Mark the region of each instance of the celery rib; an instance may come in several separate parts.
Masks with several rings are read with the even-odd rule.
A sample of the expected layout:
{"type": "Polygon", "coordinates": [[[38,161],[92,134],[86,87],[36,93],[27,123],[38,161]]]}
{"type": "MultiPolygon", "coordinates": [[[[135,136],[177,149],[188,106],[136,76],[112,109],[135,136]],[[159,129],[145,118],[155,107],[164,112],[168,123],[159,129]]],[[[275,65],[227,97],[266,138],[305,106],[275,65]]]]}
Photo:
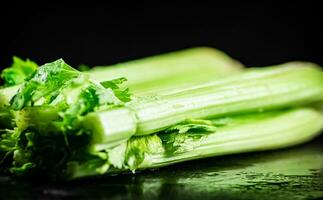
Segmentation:
{"type": "Polygon", "coordinates": [[[239,125],[235,127],[224,127],[223,129],[219,128],[217,132],[208,136],[198,147],[191,151],[176,155],[168,156],[164,154],[154,154],[147,156],[147,160],[143,162],[144,165],[140,166],[139,169],[160,167],[185,161],[208,157],[226,155],[228,154],[268,150],[282,148],[302,143],[310,140],[320,133],[323,127],[323,114],[310,108],[300,108],[285,112],[275,117],[246,124],[239,125]]]}
{"type": "MultiPolygon", "coordinates": [[[[153,101],[129,105],[136,111],[138,119],[138,131],[135,135],[143,135],[148,134],[165,129],[171,125],[178,123],[188,118],[206,118],[242,112],[258,111],[275,109],[311,103],[323,99],[323,75],[321,71],[315,68],[288,68],[285,72],[272,75],[265,73],[272,68],[258,70],[257,74],[263,78],[259,79],[255,76],[252,78],[246,79],[243,77],[249,73],[242,73],[234,77],[241,81],[223,86],[219,83],[211,84],[205,87],[200,87],[184,91],[170,95],[163,96],[158,99],[151,100],[153,101]]],[[[226,80],[221,81],[226,82],[226,80]]]]}

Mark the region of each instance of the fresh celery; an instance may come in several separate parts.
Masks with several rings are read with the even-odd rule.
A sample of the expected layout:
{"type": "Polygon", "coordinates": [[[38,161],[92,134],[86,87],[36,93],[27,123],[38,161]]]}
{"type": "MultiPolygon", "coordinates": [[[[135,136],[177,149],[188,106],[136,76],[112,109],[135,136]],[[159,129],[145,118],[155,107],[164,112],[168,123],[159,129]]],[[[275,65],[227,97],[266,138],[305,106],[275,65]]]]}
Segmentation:
{"type": "MultiPolygon", "coordinates": [[[[2,130],[0,145],[0,155],[5,157],[9,164],[5,169],[15,174],[22,175],[38,173],[55,178],[65,176],[75,178],[93,175],[162,166],[188,160],[232,153],[280,148],[304,142],[315,136],[323,127],[323,118],[321,112],[311,108],[323,99],[323,71],[314,64],[301,62],[284,64],[279,66],[247,69],[242,72],[207,82],[200,79],[200,83],[176,85],[166,91],[158,91],[159,95],[142,96],[133,94],[123,86],[125,78],[119,77],[101,82],[93,79],[87,74],[77,71],[60,59],[42,66],[28,79],[10,101],[10,109],[14,110],[16,126],[13,130],[2,130]]],[[[132,83],[139,93],[148,94],[132,78],[132,83]]],[[[161,83],[158,77],[155,83],[161,83]]]]}
{"type": "MultiPolygon", "coordinates": [[[[67,112],[67,116],[73,116],[70,120],[77,122],[78,126],[92,134],[92,143],[97,151],[123,142],[134,135],[138,136],[150,134],[167,129],[169,127],[182,122],[189,118],[200,119],[243,113],[264,111],[309,104],[323,99],[323,72],[318,68],[306,63],[296,67],[292,63],[273,67],[250,69],[233,76],[199,86],[189,87],[185,90],[181,89],[177,92],[167,95],[157,96],[152,98],[136,99],[121,106],[120,102],[113,100],[119,96],[113,96],[113,92],[107,96],[99,96],[89,102],[90,97],[80,97],[79,91],[86,90],[92,84],[97,94],[102,94],[100,87],[90,82],[82,82],[81,87],[72,85],[67,87],[63,85],[70,84],[71,79],[62,74],[57,74],[64,81],[57,87],[57,78],[53,77],[54,85],[47,81],[43,87],[41,82],[30,83],[18,93],[12,104],[19,109],[33,104],[39,105],[20,111],[18,126],[24,127],[29,124],[38,129],[42,126],[36,125],[51,123],[53,119],[47,117],[51,112],[47,109],[45,114],[41,108],[47,104],[44,99],[52,100],[59,90],[59,96],[55,96],[56,100],[47,103],[54,108],[51,115],[67,112]],[[102,107],[97,98],[105,102],[110,102],[118,107],[102,107]],[[29,95],[27,91],[31,90],[31,85],[36,92],[28,101],[25,95],[29,95]],[[34,120],[43,115],[42,120],[34,120]],[[95,100],[98,105],[92,105],[95,100]],[[48,90],[53,86],[53,91],[48,90]],[[64,106],[57,106],[63,103],[64,106]],[[30,119],[34,119],[32,124],[30,119]]],[[[61,72],[79,75],[77,71],[71,72],[67,69],[61,72]]],[[[72,127],[71,122],[67,122],[67,126],[72,127]]],[[[43,132],[41,128],[38,132],[43,132]]]]}

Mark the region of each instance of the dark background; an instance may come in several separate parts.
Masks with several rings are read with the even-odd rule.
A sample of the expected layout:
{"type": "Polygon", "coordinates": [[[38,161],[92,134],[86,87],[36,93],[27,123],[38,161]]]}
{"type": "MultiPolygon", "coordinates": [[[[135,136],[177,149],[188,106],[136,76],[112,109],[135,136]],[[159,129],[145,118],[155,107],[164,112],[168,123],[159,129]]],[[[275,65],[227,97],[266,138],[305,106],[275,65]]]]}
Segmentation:
{"type": "MultiPolygon", "coordinates": [[[[86,64],[91,66],[98,65],[106,65],[165,52],[196,46],[210,46],[222,50],[248,66],[265,66],[295,60],[307,60],[323,65],[322,46],[322,11],[319,1],[306,1],[299,3],[292,1],[267,2],[227,1],[223,2],[215,1],[211,4],[202,3],[198,5],[190,5],[186,2],[181,4],[139,4],[123,6],[101,5],[78,5],[54,4],[39,8],[34,5],[14,5],[0,6],[0,68],[10,65],[13,55],[34,60],[40,64],[62,58],[72,65],[86,64]]],[[[159,199],[175,198],[191,198],[195,191],[185,184],[178,184],[177,179],[196,178],[194,186],[201,186],[211,180],[208,172],[227,170],[233,168],[239,169],[240,165],[248,166],[258,162],[247,159],[258,156],[264,164],[270,161],[266,156],[273,154],[274,164],[282,155],[282,150],[260,154],[245,154],[228,157],[211,158],[200,162],[200,160],[137,175],[109,177],[100,181],[96,180],[66,184],[40,183],[35,180],[23,181],[0,176],[0,195],[7,199],[67,199],[84,196],[101,199],[109,197],[119,199],[125,197],[137,199],[146,195],[140,193],[144,184],[161,183],[161,188],[159,192],[149,188],[159,199]]],[[[294,199],[322,190],[321,173],[314,176],[292,176],[285,182],[274,183],[272,177],[265,174],[264,178],[254,177],[255,181],[253,186],[243,185],[236,191],[218,189],[212,192],[198,191],[195,198],[210,199],[294,199]]],[[[313,148],[321,145],[323,138],[323,134],[306,146],[292,148],[290,153],[293,157],[300,158],[300,166],[308,161],[304,154],[311,156],[307,151],[308,147],[313,148]]],[[[280,176],[279,169],[272,169],[275,175],[280,176]]],[[[248,178],[250,171],[245,174],[250,183],[254,174],[248,178]]],[[[150,192],[145,196],[151,196],[150,192]]],[[[232,174],[235,180],[236,175],[232,174]]]]}
{"type": "Polygon", "coordinates": [[[0,67],[8,66],[11,62],[11,57],[15,55],[32,59],[40,64],[62,58],[72,65],[86,64],[91,66],[109,64],[194,46],[210,46],[219,48],[248,66],[258,66],[269,65],[294,60],[307,60],[323,65],[322,48],[322,33],[320,29],[322,25],[319,1],[303,1],[303,3],[287,2],[250,2],[226,1],[226,3],[215,1],[211,4],[202,3],[197,5],[185,3],[179,4],[139,4],[123,6],[101,5],[77,5],[53,4],[41,8],[23,5],[1,6],[0,67]]]}

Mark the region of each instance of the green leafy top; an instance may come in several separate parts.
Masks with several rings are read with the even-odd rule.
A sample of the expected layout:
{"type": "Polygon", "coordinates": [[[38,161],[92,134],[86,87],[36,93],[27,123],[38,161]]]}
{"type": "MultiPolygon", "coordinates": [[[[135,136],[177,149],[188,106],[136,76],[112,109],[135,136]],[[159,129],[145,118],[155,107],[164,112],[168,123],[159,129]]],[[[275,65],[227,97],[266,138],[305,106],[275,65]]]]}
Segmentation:
{"type": "MultiPolygon", "coordinates": [[[[106,98],[111,97],[110,103],[117,103],[130,101],[130,95],[128,89],[121,91],[119,85],[123,83],[127,79],[123,78],[103,82],[100,84],[92,80],[86,75],[78,71],[67,64],[61,59],[58,60],[47,64],[40,67],[33,76],[28,79],[23,86],[14,97],[11,102],[12,106],[15,110],[19,110],[27,106],[40,105],[56,105],[64,100],[68,102],[75,100],[76,96],[85,90],[94,90],[96,94],[107,101],[106,98]],[[110,94],[115,93],[115,98],[110,94]],[[109,95],[104,95],[105,93],[109,95]]],[[[79,96],[84,96],[84,93],[79,96]]]]}
{"type": "MultiPolygon", "coordinates": [[[[16,132],[12,130],[6,130],[8,129],[1,130],[0,128],[0,152],[5,152],[12,153],[15,149],[16,142],[17,138],[17,132],[16,132]]],[[[4,159],[3,158],[1,159],[0,157],[0,160],[4,159]]],[[[1,164],[1,160],[0,162],[1,164]]]]}
{"type": "Polygon", "coordinates": [[[160,137],[164,147],[167,154],[173,154],[182,153],[193,149],[200,144],[200,143],[208,134],[216,132],[218,125],[222,125],[209,120],[200,120],[190,119],[178,124],[173,126],[161,132],[158,136],[160,137]]]}
{"type": "Polygon", "coordinates": [[[164,153],[164,149],[161,141],[157,134],[143,136],[137,137],[133,137],[126,142],[119,145],[111,149],[107,149],[104,151],[96,152],[92,152],[82,153],[81,156],[74,160],[70,160],[67,164],[67,169],[64,173],[70,178],[74,178],[107,173],[108,172],[130,170],[134,172],[143,162],[147,161],[146,156],[152,154],[160,154],[164,153]]]}
{"type": "Polygon", "coordinates": [[[14,56],[13,58],[13,62],[11,66],[7,68],[2,71],[0,76],[4,81],[4,85],[5,87],[12,86],[22,83],[27,78],[33,74],[37,69],[38,65],[34,62],[28,59],[25,60],[25,61],[18,57],[14,56]]]}
{"type": "Polygon", "coordinates": [[[156,135],[158,134],[153,134],[155,135],[152,135],[136,137],[131,138],[127,143],[127,148],[126,150],[124,166],[126,166],[126,169],[129,169],[133,171],[139,167],[145,160],[146,154],[164,153],[165,150],[164,150],[161,139],[156,135]]]}
{"type": "Polygon", "coordinates": [[[100,109],[108,109],[112,107],[125,105],[123,99],[130,98],[129,94],[120,92],[116,95],[114,90],[118,91],[120,81],[105,82],[105,87],[98,83],[92,80],[86,75],[72,68],[61,59],[44,65],[43,65],[28,79],[11,100],[11,105],[13,109],[18,111],[17,129],[18,133],[13,152],[13,161],[11,171],[20,174],[29,174],[29,171],[57,175],[64,167],[67,160],[80,154],[84,154],[90,142],[91,134],[83,130],[79,125],[80,118],[90,112],[100,109]],[[46,155],[50,156],[51,160],[44,160],[46,155]]]}
{"type": "Polygon", "coordinates": [[[68,65],[61,59],[44,65],[39,68],[33,76],[29,78],[19,90],[17,94],[13,98],[11,101],[12,108],[16,110],[20,110],[26,106],[41,105],[48,105],[55,100],[57,96],[61,93],[64,88],[72,84],[77,78],[81,78],[81,73],[74,69],[68,65]]]}
{"type": "Polygon", "coordinates": [[[124,89],[122,90],[119,86],[128,80],[124,77],[120,77],[122,78],[119,78],[107,81],[101,82],[100,84],[106,88],[109,88],[113,90],[115,95],[122,101],[125,102],[129,102],[131,99],[131,95],[129,89],[129,88],[124,89]]]}

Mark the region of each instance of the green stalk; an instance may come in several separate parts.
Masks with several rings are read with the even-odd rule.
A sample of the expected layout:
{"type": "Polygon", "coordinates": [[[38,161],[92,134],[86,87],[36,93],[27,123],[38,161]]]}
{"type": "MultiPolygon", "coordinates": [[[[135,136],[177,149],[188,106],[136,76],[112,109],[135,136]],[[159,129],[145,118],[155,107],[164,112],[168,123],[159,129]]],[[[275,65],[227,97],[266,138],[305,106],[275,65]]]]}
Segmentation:
{"type": "MultiPolygon", "coordinates": [[[[294,109],[263,113],[247,114],[230,117],[230,122],[223,126],[219,126],[214,133],[210,133],[195,141],[187,138],[180,144],[189,146],[189,148],[181,152],[168,151],[165,144],[158,138],[167,133],[159,133],[156,135],[149,135],[131,138],[126,144],[122,144],[111,151],[108,155],[113,155],[114,151],[119,152],[118,155],[121,162],[128,162],[125,158],[129,157],[129,153],[128,148],[135,146],[144,152],[144,158],[135,170],[141,170],[149,168],[156,168],[190,160],[194,160],[208,157],[247,152],[261,151],[288,147],[308,141],[318,135],[323,128],[323,114],[315,109],[309,108],[294,108],[294,109]],[[126,146],[127,151],[122,151],[123,146],[126,146]]],[[[119,173],[130,169],[125,166],[111,167],[105,168],[100,165],[94,165],[94,167],[88,164],[94,161],[88,160],[82,163],[71,162],[67,171],[69,179],[74,179],[89,176],[100,175],[103,173],[119,173]]],[[[107,163],[112,162],[109,159],[107,163]]]]}
{"type": "Polygon", "coordinates": [[[163,94],[165,92],[178,88],[184,88],[211,81],[226,75],[230,75],[239,72],[242,67],[242,65],[222,52],[212,48],[204,47],[198,47],[179,51],[158,55],[136,60],[109,66],[110,67],[96,67],[88,72],[93,79],[100,82],[117,78],[124,77],[128,79],[124,86],[129,88],[134,94],[139,95],[163,94]]]}
{"type": "Polygon", "coordinates": [[[207,157],[255,151],[261,151],[282,148],[302,143],[310,140],[319,134],[323,127],[323,116],[320,112],[307,108],[299,108],[287,112],[283,112],[277,116],[267,119],[236,125],[219,128],[216,133],[210,135],[202,141],[201,145],[191,151],[176,155],[170,156],[160,154],[150,155],[140,168],[150,168],[159,167],[180,162],[207,157]]]}
{"type": "Polygon", "coordinates": [[[302,105],[318,101],[323,99],[323,74],[321,70],[309,67],[299,68],[285,68],[277,66],[278,69],[272,68],[260,69],[250,73],[254,74],[252,76],[247,72],[228,78],[236,81],[229,83],[225,80],[203,87],[198,87],[178,93],[162,97],[158,100],[132,105],[130,107],[135,110],[138,118],[138,124],[137,135],[149,134],[166,128],[172,125],[180,122],[188,118],[206,118],[236,113],[277,109],[278,108],[302,105]],[[271,73],[276,71],[278,73],[271,73]]]}
{"type": "MultiPolygon", "coordinates": [[[[251,69],[244,72],[219,81],[185,90],[172,94],[149,99],[145,101],[139,101],[130,103],[127,107],[118,109],[133,111],[132,112],[118,112],[127,114],[114,115],[113,119],[114,127],[122,126],[123,123],[136,125],[125,131],[129,133],[135,132],[135,136],[145,135],[155,133],[187,119],[201,119],[250,112],[261,112],[265,110],[271,110],[308,104],[318,101],[323,100],[323,72],[318,68],[306,65],[302,67],[279,66],[260,69],[251,69]],[[136,120],[127,116],[136,114],[136,120]],[[127,122],[117,119],[128,119],[127,122]]],[[[114,135],[123,135],[113,129],[105,126],[106,122],[104,115],[110,115],[108,111],[96,112],[90,114],[83,119],[85,124],[90,118],[94,125],[88,129],[93,132],[95,137],[104,138],[108,138],[114,135]]],[[[127,138],[120,137],[120,142],[127,138]]],[[[126,136],[131,137],[131,133],[126,136]]],[[[108,139],[102,141],[110,141],[108,139]]]]}

